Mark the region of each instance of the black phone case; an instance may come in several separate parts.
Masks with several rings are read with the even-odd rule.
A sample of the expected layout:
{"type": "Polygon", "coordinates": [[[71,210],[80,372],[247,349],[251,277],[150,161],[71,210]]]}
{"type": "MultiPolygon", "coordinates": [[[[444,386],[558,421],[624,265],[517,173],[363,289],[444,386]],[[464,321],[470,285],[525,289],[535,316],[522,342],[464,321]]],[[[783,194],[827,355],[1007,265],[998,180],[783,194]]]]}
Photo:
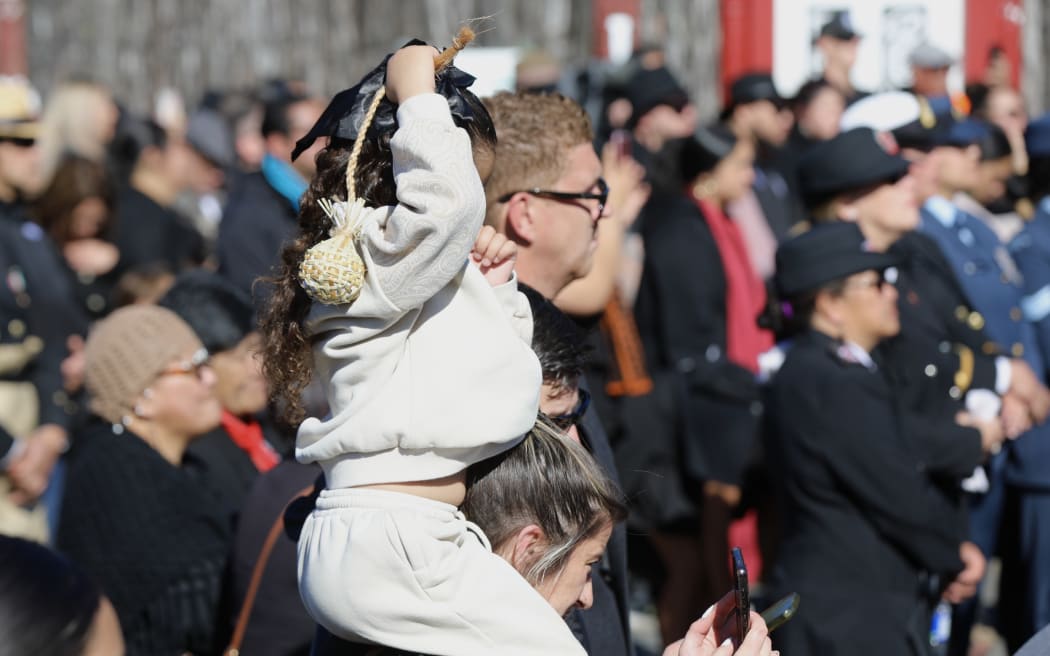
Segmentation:
{"type": "Polygon", "coordinates": [[[737,616],[736,625],[736,643],[739,647],[749,630],[749,621],[750,609],[749,588],[747,568],[741,551],[739,547],[733,547],[732,552],[732,565],[737,616]]]}

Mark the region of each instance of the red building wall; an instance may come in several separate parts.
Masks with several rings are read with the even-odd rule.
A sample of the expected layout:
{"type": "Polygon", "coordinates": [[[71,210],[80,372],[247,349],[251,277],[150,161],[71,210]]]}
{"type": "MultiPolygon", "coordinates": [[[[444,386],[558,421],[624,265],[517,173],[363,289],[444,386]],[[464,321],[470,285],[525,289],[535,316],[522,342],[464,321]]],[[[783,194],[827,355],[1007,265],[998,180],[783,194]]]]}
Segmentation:
{"type": "MultiPolygon", "coordinates": [[[[965,39],[966,47],[962,61],[967,82],[982,79],[987,63],[989,49],[994,46],[1002,47],[1011,63],[1013,85],[1018,86],[1022,64],[1022,25],[1024,17],[1022,0],[966,0],[965,39]]],[[[758,70],[772,71],[773,31],[773,0],[721,0],[723,34],[722,57],[722,92],[724,98],[729,83],[742,73],[758,70]]]]}

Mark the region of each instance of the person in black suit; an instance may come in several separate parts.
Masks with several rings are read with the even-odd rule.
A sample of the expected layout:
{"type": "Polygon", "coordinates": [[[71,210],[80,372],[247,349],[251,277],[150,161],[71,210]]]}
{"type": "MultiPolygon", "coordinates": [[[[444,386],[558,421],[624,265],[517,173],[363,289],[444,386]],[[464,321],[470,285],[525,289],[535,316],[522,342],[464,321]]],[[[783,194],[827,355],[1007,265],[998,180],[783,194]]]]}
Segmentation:
{"type": "Polygon", "coordinates": [[[820,226],[784,244],[778,251],[775,285],[784,302],[777,326],[782,336],[793,336],[784,364],[769,383],[767,451],[783,505],[785,534],[770,583],[776,593],[798,592],[804,600],[800,614],[776,636],[776,648],[796,656],[827,654],[927,654],[931,609],[942,593],[963,593],[971,587],[963,577],[945,586],[963,570],[975,547],[961,543],[955,509],[938,489],[918,454],[893,399],[894,390],[875,348],[900,330],[896,290],[883,273],[897,262],[892,256],[867,250],[863,235],[854,224],[838,223],[820,226]]]}

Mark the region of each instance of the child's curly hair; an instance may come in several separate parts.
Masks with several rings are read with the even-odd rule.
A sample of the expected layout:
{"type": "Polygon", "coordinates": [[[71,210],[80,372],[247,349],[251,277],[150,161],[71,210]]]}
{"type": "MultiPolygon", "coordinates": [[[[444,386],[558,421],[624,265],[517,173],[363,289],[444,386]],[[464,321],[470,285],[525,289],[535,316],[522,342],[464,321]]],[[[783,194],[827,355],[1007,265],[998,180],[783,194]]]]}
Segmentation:
{"type": "MultiPolygon", "coordinates": [[[[261,316],[260,325],[264,341],[263,369],[270,386],[270,400],[275,404],[278,417],[290,427],[296,427],[306,417],[301,398],[313,375],[312,343],[304,324],[312,301],[299,282],[299,269],[306,251],[328,237],[332,223],[318,203],[319,199],[331,198],[346,201],[346,170],[353,144],[344,140],[333,139],[317,156],[317,171],[300,203],[298,233],[293,241],[286,243],[281,252],[278,274],[269,281],[274,285],[274,290],[261,316]]],[[[364,142],[355,171],[356,193],[370,208],[397,205],[390,140],[392,133],[385,133],[377,137],[370,137],[364,142]]],[[[473,114],[472,120],[462,121],[454,117],[458,126],[468,131],[476,157],[481,151],[489,154],[495,150],[496,136],[492,120],[481,101],[469,91],[463,91],[462,95],[473,114]]]]}

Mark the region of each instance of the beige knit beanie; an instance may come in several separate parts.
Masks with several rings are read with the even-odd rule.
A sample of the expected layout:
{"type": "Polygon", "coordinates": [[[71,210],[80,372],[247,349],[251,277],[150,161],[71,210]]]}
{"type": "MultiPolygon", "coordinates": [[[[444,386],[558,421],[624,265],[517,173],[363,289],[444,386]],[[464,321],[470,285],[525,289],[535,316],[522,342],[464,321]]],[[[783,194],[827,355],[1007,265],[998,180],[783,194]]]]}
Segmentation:
{"type": "Polygon", "coordinates": [[[134,401],[172,361],[203,348],[199,340],[187,324],[170,310],[153,305],[131,305],[117,310],[94,326],[85,346],[85,384],[91,399],[91,410],[107,421],[117,424],[132,413],[134,401]]]}

